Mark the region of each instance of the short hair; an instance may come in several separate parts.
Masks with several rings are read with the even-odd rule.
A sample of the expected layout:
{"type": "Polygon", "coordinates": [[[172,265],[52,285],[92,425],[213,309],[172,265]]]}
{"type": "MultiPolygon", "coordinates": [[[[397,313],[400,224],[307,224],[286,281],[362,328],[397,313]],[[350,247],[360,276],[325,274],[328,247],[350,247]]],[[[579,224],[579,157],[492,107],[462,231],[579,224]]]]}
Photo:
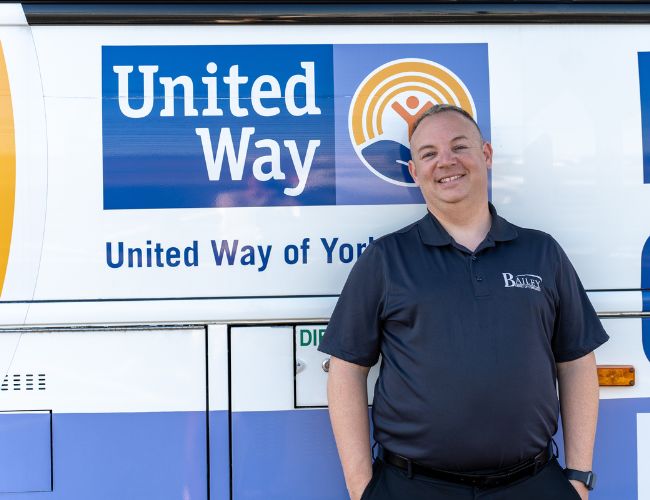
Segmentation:
{"type": "Polygon", "coordinates": [[[442,113],[453,112],[461,115],[470,121],[476,128],[479,134],[481,141],[485,143],[485,140],[479,126],[472,116],[472,115],[462,108],[451,104],[437,104],[432,106],[422,113],[415,121],[412,126],[409,141],[417,128],[425,118],[442,113]]]}

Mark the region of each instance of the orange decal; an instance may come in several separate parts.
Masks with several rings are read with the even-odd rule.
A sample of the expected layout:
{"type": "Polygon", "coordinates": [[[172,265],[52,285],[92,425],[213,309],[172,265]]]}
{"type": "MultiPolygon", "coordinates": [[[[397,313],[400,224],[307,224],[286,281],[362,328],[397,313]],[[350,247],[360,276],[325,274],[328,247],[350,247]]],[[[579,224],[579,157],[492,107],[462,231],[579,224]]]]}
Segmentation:
{"type": "MultiPolygon", "coordinates": [[[[406,87],[410,90],[419,90],[434,97],[435,95],[431,90],[427,89],[427,85],[440,93],[444,100],[442,100],[436,96],[435,101],[439,103],[443,102],[455,104],[454,97],[441,85],[437,82],[429,78],[415,75],[410,75],[392,79],[388,82],[382,82],[377,89],[376,93],[370,101],[368,106],[370,110],[379,109],[375,114],[380,119],[388,102],[396,95],[407,90],[402,87],[406,84],[420,84],[421,89],[417,89],[412,86],[406,87]],[[383,102],[378,106],[380,98],[383,102]]],[[[368,115],[366,128],[369,132],[369,139],[374,138],[372,123],[372,114],[368,115]]],[[[378,133],[383,133],[380,123],[378,133]]]]}
{"type": "Polygon", "coordinates": [[[0,42],[0,295],[1,297],[8,262],[12,232],[14,212],[16,169],[16,158],[13,113],[8,75],[3,50],[0,42]]]}
{"type": "MultiPolygon", "coordinates": [[[[431,99],[431,103],[445,103],[454,104],[474,115],[473,102],[468,92],[453,74],[444,68],[427,61],[409,60],[402,60],[386,65],[370,75],[362,84],[355,95],[352,106],[349,126],[354,144],[359,145],[384,133],[381,121],[385,108],[395,96],[406,91],[417,91],[428,95],[431,99]]],[[[422,110],[418,109],[415,113],[409,113],[398,105],[398,115],[408,118],[410,114],[416,116],[422,110]]]]}

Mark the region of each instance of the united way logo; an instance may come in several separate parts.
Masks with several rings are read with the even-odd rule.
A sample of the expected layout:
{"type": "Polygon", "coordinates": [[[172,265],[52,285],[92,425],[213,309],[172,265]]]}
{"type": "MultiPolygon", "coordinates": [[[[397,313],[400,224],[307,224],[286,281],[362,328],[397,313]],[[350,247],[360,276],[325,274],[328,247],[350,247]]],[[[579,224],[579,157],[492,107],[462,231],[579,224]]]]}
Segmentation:
{"type": "Polygon", "coordinates": [[[103,205],[105,210],[235,207],[420,204],[424,201],[408,172],[409,132],[419,115],[434,103],[458,104],[476,118],[487,140],[490,136],[488,57],[487,44],[380,44],[292,45],[102,46],[102,91],[103,205]]]}
{"type": "Polygon", "coordinates": [[[362,163],[375,175],[387,182],[399,186],[414,187],[415,183],[408,172],[408,162],[411,158],[409,146],[409,139],[415,122],[422,113],[435,104],[451,104],[463,108],[478,122],[477,107],[465,83],[450,69],[431,60],[415,58],[406,58],[391,61],[378,67],[365,78],[356,90],[349,111],[349,133],[355,151],[362,163]]]}

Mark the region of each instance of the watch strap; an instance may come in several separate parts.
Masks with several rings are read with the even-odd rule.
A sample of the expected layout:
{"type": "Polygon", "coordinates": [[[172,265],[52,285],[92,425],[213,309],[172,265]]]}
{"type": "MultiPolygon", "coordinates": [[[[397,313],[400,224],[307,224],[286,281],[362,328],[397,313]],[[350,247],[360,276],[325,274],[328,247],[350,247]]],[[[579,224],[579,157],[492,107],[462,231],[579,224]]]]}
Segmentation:
{"type": "Polygon", "coordinates": [[[576,480],[582,482],[587,488],[590,491],[594,489],[596,481],[596,475],[591,471],[581,471],[573,469],[565,468],[564,473],[568,480],[576,480]]]}

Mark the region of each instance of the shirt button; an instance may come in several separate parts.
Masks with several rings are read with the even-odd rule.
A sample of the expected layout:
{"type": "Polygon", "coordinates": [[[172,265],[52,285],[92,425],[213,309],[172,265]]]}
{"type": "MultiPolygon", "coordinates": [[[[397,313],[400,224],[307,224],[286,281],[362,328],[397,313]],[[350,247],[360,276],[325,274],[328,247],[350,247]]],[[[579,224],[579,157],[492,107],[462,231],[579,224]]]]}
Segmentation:
{"type": "Polygon", "coordinates": [[[483,278],[482,276],[476,276],[476,281],[480,282],[484,279],[483,278]]]}

